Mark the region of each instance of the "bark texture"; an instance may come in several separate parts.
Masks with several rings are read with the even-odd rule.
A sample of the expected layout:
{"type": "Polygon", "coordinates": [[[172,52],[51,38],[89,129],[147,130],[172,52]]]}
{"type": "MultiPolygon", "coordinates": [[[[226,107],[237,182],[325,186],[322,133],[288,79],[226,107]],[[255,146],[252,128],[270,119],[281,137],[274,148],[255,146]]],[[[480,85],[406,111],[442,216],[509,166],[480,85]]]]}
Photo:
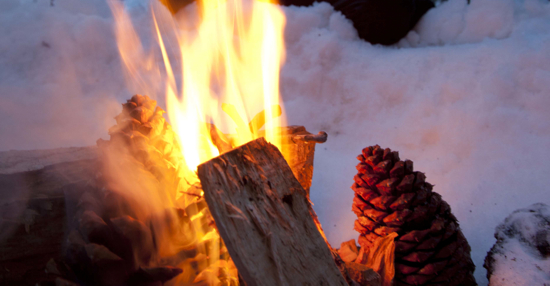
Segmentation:
{"type": "Polygon", "coordinates": [[[312,216],[314,212],[303,188],[293,175],[290,168],[277,148],[260,138],[213,159],[199,166],[198,171],[205,197],[218,229],[241,276],[247,285],[348,285],[336,266],[329,248],[321,234],[312,216]]]}

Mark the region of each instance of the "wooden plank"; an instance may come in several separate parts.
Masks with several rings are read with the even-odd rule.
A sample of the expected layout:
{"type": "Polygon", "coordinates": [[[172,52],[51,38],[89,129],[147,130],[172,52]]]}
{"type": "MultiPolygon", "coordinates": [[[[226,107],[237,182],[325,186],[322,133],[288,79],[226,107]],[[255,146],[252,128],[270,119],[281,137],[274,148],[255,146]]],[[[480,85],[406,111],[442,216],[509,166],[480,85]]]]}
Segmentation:
{"type": "Polygon", "coordinates": [[[217,227],[237,268],[247,286],[260,285],[348,285],[333,260],[330,249],[321,235],[312,217],[314,212],[303,188],[294,176],[289,166],[277,148],[261,138],[244,145],[202,164],[198,168],[198,174],[211,212],[216,222],[217,227]]]}

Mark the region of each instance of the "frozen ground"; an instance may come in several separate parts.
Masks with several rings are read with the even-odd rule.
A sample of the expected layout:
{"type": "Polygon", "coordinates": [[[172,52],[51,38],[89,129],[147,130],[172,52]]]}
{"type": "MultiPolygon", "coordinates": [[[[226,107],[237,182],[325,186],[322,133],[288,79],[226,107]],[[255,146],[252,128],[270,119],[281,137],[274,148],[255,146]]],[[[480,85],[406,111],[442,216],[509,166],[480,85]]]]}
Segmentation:
{"type": "MultiPolygon", "coordinates": [[[[306,8],[284,8],[287,18],[287,60],[281,75],[281,87],[290,124],[305,125],[313,134],[322,129],[329,134],[328,142],[317,147],[312,198],[330,241],[334,244],[358,236],[352,229],[355,215],[350,211],[353,193],[350,189],[355,171],[355,157],[363,147],[375,144],[401,151],[401,157],[414,160],[416,169],[426,173],[429,181],[450,205],[472,247],[472,257],[477,267],[476,278],[481,285],[487,285],[483,260],[494,243],[493,230],[511,211],[539,202],[549,204],[550,166],[550,69],[550,3],[545,0],[472,0],[468,6],[465,0],[450,0],[427,13],[411,34],[394,47],[373,46],[358,39],[350,23],[325,3],[306,8]]],[[[1,0],[0,6],[0,150],[49,148],[93,145],[97,138],[104,137],[120,107],[118,103],[141,90],[125,86],[112,30],[112,18],[104,0],[55,0],[51,7],[50,0],[1,0]]],[[[141,0],[125,1],[138,19],[147,19],[147,9],[141,0]]]]}

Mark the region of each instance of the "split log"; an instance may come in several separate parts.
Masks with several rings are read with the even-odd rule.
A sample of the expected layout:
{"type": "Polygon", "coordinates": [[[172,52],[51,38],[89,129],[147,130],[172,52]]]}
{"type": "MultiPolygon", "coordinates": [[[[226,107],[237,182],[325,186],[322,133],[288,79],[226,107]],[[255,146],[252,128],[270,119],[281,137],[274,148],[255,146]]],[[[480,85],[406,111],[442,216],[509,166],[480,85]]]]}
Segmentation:
{"type": "Polygon", "coordinates": [[[303,188],[294,176],[289,166],[278,149],[261,137],[198,166],[198,172],[208,205],[213,216],[220,234],[242,278],[247,285],[348,285],[336,266],[330,250],[313,219],[314,212],[303,188]]]}
{"type": "MultiPolygon", "coordinates": [[[[315,147],[317,144],[326,142],[328,137],[327,133],[322,131],[315,135],[307,131],[304,126],[292,125],[274,129],[275,133],[282,138],[282,154],[289,165],[294,175],[305,190],[309,199],[309,193],[312,182],[315,147]]],[[[214,144],[222,154],[223,153],[231,150],[233,146],[229,143],[233,140],[234,134],[224,134],[213,125],[208,126],[214,144]]],[[[257,134],[261,137],[265,137],[265,130],[260,130],[257,134]]]]}

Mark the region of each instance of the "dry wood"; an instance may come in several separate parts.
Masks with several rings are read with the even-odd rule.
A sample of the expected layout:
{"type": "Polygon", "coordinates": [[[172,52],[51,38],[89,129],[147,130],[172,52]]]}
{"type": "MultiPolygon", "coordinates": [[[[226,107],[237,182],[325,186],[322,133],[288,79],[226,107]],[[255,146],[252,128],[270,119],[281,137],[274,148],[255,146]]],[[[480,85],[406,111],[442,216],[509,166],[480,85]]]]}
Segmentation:
{"type": "Polygon", "coordinates": [[[354,239],[341,243],[340,250],[339,248],[338,253],[342,260],[346,262],[351,262],[356,260],[358,256],[359,252],[359,251],[356,245],[355,239],[354,239]]]}
{"type": "Polygon", "coordinates": [[[318,136],[310,133],[302,126],[289,126],[281,129],[281,134],[283,137],[283,153],[295,177],[306,191],[309,199],[309,193],[312,182],[313,172],[313,166],[315,147],[316,143],[324,143],[327,139],[327,134],[324,132],[319,132],[318,136]]]}
{"type": "Polygon", "coordinates": [[[372,269],[362,264],[351,262],[345,262],[345,268],[351,279],[355,281],[360,285],[377,286],[381,286],[381,278],[379,274],[372,269]]]}
{"type": "Polygon", "coordinates": [[[277,148],[260,138],[213,159],[199,166],[198,172],[209,208],[216,222],[217,227],[240,274],[247,285],[348,285],[336,266],[329,248],[320,233],[312,217],[313,212],[311,205],[303,188],[294,176],[289,166],[277,148]]]}

